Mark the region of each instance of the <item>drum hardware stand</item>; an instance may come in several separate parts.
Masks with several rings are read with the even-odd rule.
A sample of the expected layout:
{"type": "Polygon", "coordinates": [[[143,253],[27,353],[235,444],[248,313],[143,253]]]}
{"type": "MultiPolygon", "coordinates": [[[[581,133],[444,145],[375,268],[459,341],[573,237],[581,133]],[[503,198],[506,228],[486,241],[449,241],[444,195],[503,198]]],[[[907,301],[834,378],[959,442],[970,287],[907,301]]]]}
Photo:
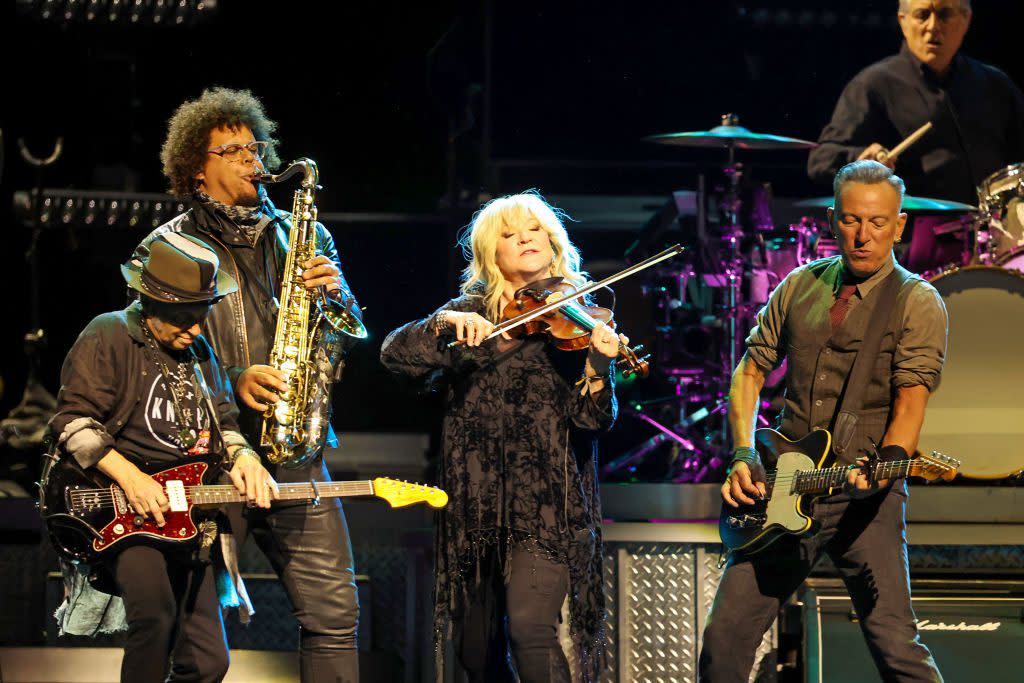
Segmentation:
{"type": "MultiPolygon", "coordinates": [[[[743,177],[743,165],[735,161],[735,143],[731,142],[727,147],[727,163],[722,170],[729,182],[721,205],[724,209],[725,224],[722,238],[727,244],[726,262],[724,261],[727,292],[727,301],[725,315],[727,324],[726,343],[726,366],[723,376],[730,377],[738,362],[738,333],[737,324],[744,263],[740,247],[743,236],[743,229],[739,219],[742,206],[740,195],[740,184],[743,177]]],[[[734,127],[739,125],[739,117],[731,112],[721,116],[721,125],[734,127]]],[[[728,439],[728,425],[723,420],[722,433],[722,444],[728,439]]],[[[724,404],[721,399],[709,414],[720,411],[724,404]]]]}
{"type": "Polygon", "coordinates": [[[669,353],[684,352],[683,372],[689,369],[685,356],[713,353],[711,362],[699,363],[692,378],[677,378],[679,384],[700,380],[709,395],[704,398],[689,394],[679,385],[675,396],[634,404],[635,409],[628,413],[656,428],[659,432],[601,469],[603,474],[634,467],[660,445],[673,442],[677,448],[699,444],[700,448],[689,449],[676,482],[705,480],[724,465],[728,441],[728,383],[739,361],[742,339],[741,325],[748,318],[753,300],[746,298],[744,286],[748,278],[753,284],[752,261],[746,257],[747,242],[754,237],[767,269],[768,256],[762,230],[775,228],[757,189],[747,198],[743,164],[736,161],[736,149],[810,149],[815,143],[776,135],[755,133],[740,126],[736,114],[724,114],[720,125],[710,130],[657,135],[646,138],[652,143],[726,150],[725,164],[719,167],[727,182],[710,197],[702,174],[697,177],[696,210],[696,255],[689,271],[675,274],[675,283],[654,290],[664,298],[665,326],[657,329],[669,344],[669,353]],[[642,412],[644,407],[676,400],[679,414],[670,418],[671,429],[642,412]],[[675,344],[685,342],[683,324],[699,325],[702,332],[709,331],[709,340],[702,349],[675,344]],[[689,306],[701,316],[699,322],[671,315],[673,310],[689,306]],[[708,210],[718,211],[719,222],[709,230],[708,210]],[[695,403],[700,408],[687,415],[686,410],[695,403]],[[697,433],[691,428],[704,423],[697,440],[697,433]],[[691,278],[698,285],[695,292],[689,285],[691,278]],[[751,231],[744,230],[749,214],[751,231]],[[717,200],[717,209],[710,200],[717,200]]]}
{"type": "MultiPolygon", "coordinates": [[[[661,444],[670,441],[674,442],[675,448],[681,448],[689,452],[692,456],[687,460],[699,459],[701,452],[692,441],[678,433],[675,429],[668,427],[640,411],[626,409],[623,413],[636,418],[655,428],[658,433],[603,466],[601,470],[602,475],[607,476],[621,470],[635,471],[636,466],[642,461],[661,444]]],[[[669,399],[661,399],[646,403],[661,402],[669,399]]]]}

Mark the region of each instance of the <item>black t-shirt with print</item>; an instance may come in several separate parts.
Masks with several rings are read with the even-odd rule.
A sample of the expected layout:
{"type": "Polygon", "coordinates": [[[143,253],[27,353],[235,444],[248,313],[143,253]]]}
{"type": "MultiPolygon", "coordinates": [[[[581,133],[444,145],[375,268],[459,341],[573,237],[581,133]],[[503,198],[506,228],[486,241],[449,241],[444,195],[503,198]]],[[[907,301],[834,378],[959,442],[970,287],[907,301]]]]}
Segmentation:
{"type": "Polygon", "coordinates": [[[202,430],[210,430],[209,413],[201,394],[197,389],[192,366],[192,355],[186,351],[179,354],[162,347],[156,352],[151,348],[141,350],[147,360],[145,367],[140,400],[118,437],[116,446],[119,452],[137,462],[174,462],[189,456],[178,435],[182,427],[179,423],[175,403],[159,366],[155,361],[154,353],[159,353],[162,361],[172,377],[176,376],[179,362],[184,363],[184,376],[190,381],[185,386],[185,395],[178,398],[182,408],[191,411],[191,420],[188,427],[194,438],[202,430]]]}

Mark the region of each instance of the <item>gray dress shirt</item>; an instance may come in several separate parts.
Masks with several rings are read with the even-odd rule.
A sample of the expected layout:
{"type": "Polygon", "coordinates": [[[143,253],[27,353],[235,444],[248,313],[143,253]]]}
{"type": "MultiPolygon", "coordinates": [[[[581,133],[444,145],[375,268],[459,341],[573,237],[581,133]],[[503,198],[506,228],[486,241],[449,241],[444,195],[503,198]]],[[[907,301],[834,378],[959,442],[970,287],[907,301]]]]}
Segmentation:
{"type": "Polygon", "coordinates": [[[882,268],[857,285],[843,323],[833,329],[829,316],[845,272],[841,257],[820,260],[794,270],[778,287],[758,315],[756,324],[747,340],[749,357],[761,368],[769,371],[787,360],[785,403],[777,428],[790,439],[798,439],[815,429],[835,430],[839,410],[849,410],[856,420],[842,434],[842,443],[833,445],[842,462],[849,463],[872,452],[875,444],[881,443],[892,416],[892,404],[898,387],[924,386],[933,391],[938,383],[946,346],[946,312],[942,299],[931,285],[898,265],[890,257],[882,268]],[[880,328],[882,337],[874,357],[864,359],[869,369],[868,378],[859,395],[847,405],[845,391],[852,367],[870,330],[880,328]],[[892,273],[898,280],[892,311],[884,321],[875,314],[886,291],[878,286],[892,273]]]}

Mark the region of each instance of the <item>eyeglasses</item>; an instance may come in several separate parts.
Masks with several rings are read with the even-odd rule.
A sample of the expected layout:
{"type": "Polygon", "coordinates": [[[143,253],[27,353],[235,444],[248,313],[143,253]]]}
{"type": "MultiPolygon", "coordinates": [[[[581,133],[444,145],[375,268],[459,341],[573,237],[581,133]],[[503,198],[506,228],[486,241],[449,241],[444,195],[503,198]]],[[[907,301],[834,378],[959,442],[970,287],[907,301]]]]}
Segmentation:
{"type": "Polygon", "coordinates": [[[912,11],[909,16],[916,24],[926,24],[934,14],[938,23],[945,24],[949,23],[955,19],[966,14],[962,9],[951,7],[945,7],[935,10],[928,8],[923,8],[912,11]]]}
{"type": "Polygon", "coordinates": [[[211,311],[213,305],[207,304],[169,304],[175,308],[169,308],[167,312],[160,312],[159,319],[168,324],[181,329],[188,329],[195,325],[204,323],[211,311]]]}
{"type": "Polygon", "coordinates": [[[233,143],[219,146],[207,151],[210,153],[220,156],[230,162],[235,162],[240,161],[243,157],[243,151],[247,150],[255,159],[262,159],[268,150],[269,142],[265,141],[253,141],[246,144],[233,143]]]}

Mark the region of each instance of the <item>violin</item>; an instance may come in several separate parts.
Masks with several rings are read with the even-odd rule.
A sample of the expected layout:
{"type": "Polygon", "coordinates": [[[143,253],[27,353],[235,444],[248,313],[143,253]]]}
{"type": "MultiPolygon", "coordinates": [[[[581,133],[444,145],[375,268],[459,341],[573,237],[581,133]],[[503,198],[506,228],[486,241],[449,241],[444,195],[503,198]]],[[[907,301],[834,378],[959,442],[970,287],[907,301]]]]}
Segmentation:
{"type": "MultiPolygon", "coordinates": [[[[561,300],[566,302],[561,305],[508,329],[507,334],[511,337],[547,334],[557,349],[565,351],[583,350],[589,346],[591,333],[598,322],[602,322],[615,329],[613,314],[610,309],[586,304],[578,294],[575,287],[560,277],[553,277],[531,283],[517,290],[513,299],[503,311],[502,322],[512,322],[539,309],[546,304],[561,300]]],[[[622,374],[627,377],[637,375],[643,378],[649,374],[649,355],[639,356],[642,345],[631,348],[619,340],[618,345],[618,357],[627,364],[622,374]]]]}
{"type": "MultiPolygon", "coordinates": [[[[535,333],[544,332],[557,328],[559,337],[552,333],[552,339],[557,339],[556,347],[571,350],[584,348],[590,344],[589,334],[598,320],[613,325],[611,310],[582,303],[586,295],[679,254],[685,249],[677,244],[661,252],[600,281],[590,283],[577,290],[560,278],[549,278],[517,290],[515,298],[506,308],[503,316],[508,318],[500,322],[485,339],[490,339],[504,333],[511,335],[511,331],[519,327],[528,325],[538,318],[542,327],[535,328],[535,333]]],[[[623,375],[646,377],[649,371],[648,356],[639,357],[636,352],[643,348],[639,345],[631,349],[619,341],[619,354],[629,365],[623,375]]],[[[452,348],[465,342],[455,341],[448,344],[446,348],[452,348]]]]}

